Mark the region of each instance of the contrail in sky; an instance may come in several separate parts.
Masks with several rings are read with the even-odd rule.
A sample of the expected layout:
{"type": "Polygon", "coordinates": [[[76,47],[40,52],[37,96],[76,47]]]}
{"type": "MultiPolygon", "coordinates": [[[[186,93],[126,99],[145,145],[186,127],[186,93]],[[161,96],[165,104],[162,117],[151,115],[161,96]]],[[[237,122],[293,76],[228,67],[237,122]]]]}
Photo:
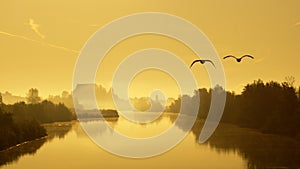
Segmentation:
{"type": "Polygon", "coordinates": [[[6,32],[0,30],[0,34],[9,36],[19,38],[25,40],[40,43],[38,42],[42,43],[41,42],[27,37],[20,35],[13,34],[6,32]]]}
{"type": "Polygon", "coordinates": [[[14,34],[8,32],[2,31],[0,29],[0,34],[16,38],[22,39],[28,41],[34,42],[42,45],[46,45],[52,48],[54,48],[62,50],[69,52],[75,53],[78,54],[79,52],[79,51],[72,49],[61,46],[55,44],[44,42],[37,40],[29,38],[25,36],[14,34]]]}
{"type": "Polygon", "coordinates": [[[44,36],[43,34],[39,32],[38,27],[39,29],[40,25],[36,24],[33,19],[30,18],[29,21],[28,25],[29,25],[34,32],[41,38],[44,39],[45,38],[45,34],[44,36]]]}

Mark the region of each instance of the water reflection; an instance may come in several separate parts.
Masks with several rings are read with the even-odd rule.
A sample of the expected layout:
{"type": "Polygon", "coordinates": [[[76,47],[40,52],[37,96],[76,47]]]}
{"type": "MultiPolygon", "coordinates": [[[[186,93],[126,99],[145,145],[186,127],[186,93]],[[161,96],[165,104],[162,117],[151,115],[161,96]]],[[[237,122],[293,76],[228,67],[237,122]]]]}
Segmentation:
{"type": "MultiPolygon", "coordinates": [[[[178,143],[178,137],[184,137],[185,133],[180,130],[176,127],[172,127],[167,125],[169,128],[163,132],[154,133],[153,131],[159,131],[164,126],[160,123],[162,119],[158,119],[158,124],[149,123],[142,125],[138,123],[130,121],[122,117],[122,124],[117,124],[115,129],[107,126],[106,121],[102,120],[97,120],[99,121],[81,123],[82,127],[88,134],[94,142],[102,148],[114,154],[125,157],[137,158],[141,158],[153,156],[160,154],[168,150],[174,146],[178,143]],[[140,128],[143,126],[143,129],[140,128]]],[[[184,118],[181,123],[189,124],[190,128],[192,125],[190,118],[184,118]]],[[[155,113],[148,112],[143,116],[155,117],[155,113]]],[[[135,116],[140,117],[135,115],[135,112],[131,112],[131,117],[135,116]]],[[[150,118],[145,117],[146,120],[150,118]]]]}
{"type": "MultiPolygon", "coordinates": [[[[32,162],[40,165],[41,167],[50,161],[53,165],[44,167],[53,168],[62,168],[61,165],[65,164],[64,168],[70,168],[71,163],[73,169],[80,168],[84,168],[84,166],[92,166],[88,168],[97,168],[101,167],[106,168],[177,168],[213,168],[258,168],[300,168],[300,143],[290,138],[263,134],[253,130],[238,127],[228,124],[220,124],[211,138],[205,144],[198,144],[198,137],[204,122],[203,120],[197,120],[191,132],[185,140],[181,144],[165,154],[151,158],[137,160],[117,157],[104,151],[91,142],[83,130],[78,122],[55,123],[44,125],[48,132],[48,137],[43,139],[32,141],[6,151],[0,152],[0,165],[4,168],[34,168],[32,162]],[[55,160],[58,158],[64,160],[63,164],[55,160]],[[32,159],[26,159],[25,155],[32,155],[32,159]],[[221,165],[216,167],[217,163],[221,165]],[[60,150],[59,154],[55,153],[60,150]]],[[[185,120],[175,122],[177,116],[173,114],[165,114],[152,123],[148,124],[132,124],[122,117],[118,119],[107,119],[108,123],[113,129],[125,134],[131,134],[131,136],[143,138],[158,134],[162,132],[174,123],[179,130],[186,131],[188,126],[185,120]]],[[[95,129],[93,134],[100,136],[104,134],[113,134],[113,130],[100,130],[96,124],[101,124],[100,120],[87,120],[84,124],[95,129]]],[[[108,144],[111,141],[107,140],[108,144]]]]}
{"type": "Polygon", "coordinates": [[[11,163],[16,162],[23,156],[28,155],[34,155],[37,151],[37,150],[41,148],[45,142],[53,140],[55,138],[63,139],[66,134],[72,129],[72,125],[76,123],[77,122],[63,122],[59,123],[45,124],[44,127],[46,128],[48,136],[43,138],[27,142],[11,148],[0,152],[0,166],[5,165],[7,165],[11,163]]]}
{"type": "Polygon", "coordinates": [[[12,148],[7,150],[1,151],[0,154],[0,166],[3,165],[13,163],[14,161],[18,161],[18,159],[25,155],[31,155],[35,154],[38,149],[45,143],[46,139],[47,138],[43,138],[41,139],[35,140],[12,148]]]}
{"type": "MultiPolygon", "coordinates": [[[[247,160],[247,166],[249,169],[256,168],[300,168],[300,143],[293,139],[285,137],[274,135],[269,135],[260,133],[254,130],[242,128],[233,125],[227,124],[220,124],[215,132],[210,139],[206,142],[211,148],[216,150],[220,152],[229,152],[231,151],[236,152],[246,160],[247,160]]],[[[195,124],[192,130],[193,134],[198,138],[202,126],[204,122],[199,120],[195,124]]]]}
{"type": "Polygon", "coordinates": [[[73,122],[61,122],[46,124],[44,126],[47,131],[48,136],[47,137],[47,141],[50,141],[54,139],[55,138],[63,139],[67,133],[71,131],[72,127],[75,123],[78,123],[75,121],[71,121],[73,122]]]}

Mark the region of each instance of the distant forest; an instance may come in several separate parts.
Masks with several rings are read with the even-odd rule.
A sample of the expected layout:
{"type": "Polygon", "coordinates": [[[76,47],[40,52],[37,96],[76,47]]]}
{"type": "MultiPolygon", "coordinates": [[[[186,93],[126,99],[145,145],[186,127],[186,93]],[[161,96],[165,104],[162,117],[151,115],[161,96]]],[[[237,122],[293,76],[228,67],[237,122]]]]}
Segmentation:
{"type": "MultiPolygon", "coordinates": [[[[256,129],[264,133],[283,135],[295,138],[300,140],[300,95],[299,97],[300,87],[297,91],[293,84],[288,82],[280,83],[272,81],[265,83],[261,80],[257,80],[252,83],[245,86],[241,94],[236,94],[233,92],[226,92],[226,103],[221,122],[234,124],[243,127],[256,129]]],[[[200,103],[198,117],[204,119],[206,118],[210,108],[211,94],[212,90],[219,90],[225,92],[223,89],[217,87],[209,90],[205,89],[199,89],[197,93],[200,95],[200,103]]],[[[193,97],[185,95],[177,99],[168,107],[168,111],[175,112],[179,112],[181,101],[192,105],[186,107],[192,107],[196,99],[197,95],[196,93],[193,97]]]]}
{"type": "MultiPolygon", "coordinates": [[[[101,109],[115,109],[115,106],[112,97],[113,93],[111,89],[107,90],[101,85],[93,84],[89,84],[91,85],[85,85],[85,88],[94,88],[97,100],[97,103],[101,109]]],[[[67,107],[73,110],[74,108],[74,104],[73,99],[72,92],[64,91],[61,94],[57,95],[50,95],[46,98],[44,98],[44,99],[56,104],[62,103],[67,107]]],[[[149,97],[133,97],[135,98],[130,98],[130,101],[137,110],[144,111],[150,108],[150,101],[149,97]]],[[[3,100],[4,104],[13,104],[19,102],[29,102],[28,98],[20,96],[16,96],[6,91],[6,92],[1,93],[3,100]]],[[[163,107],[163,105],[158,103],[157,105],[152,105],[153,111],[157,109],[161,110],[163,107]]],[[[82,105],[81,104],[83,103],[78,103],[74,102],[76,103],[78,107],[81,107],[84,109],[94,109],[95,107],[89,108],[91,107],[82,107],[82,105]]],[[[123,103],[129,101],[120,98],[116,95],[115,99],[118,98],[120,103],[123,103]]],[[[168,98],[167,103],[165,104],[169,105],[175,100],[172,98],[168,98]]],[[[37,96],[36,98],[31,101],[35,101],[35,100],[39,102],[42,99],[37,96]]],[[[37,93],[37,89],[36,88],[33,92],[33,93],[37,93]]],[[[152,103],[156,103],[156,100],[152,100],[152,103]]],[[[132,110],[131,106],[128,110],[132,110]]],[[[28,96],[32,91],[27,94],[28,96]]]]}

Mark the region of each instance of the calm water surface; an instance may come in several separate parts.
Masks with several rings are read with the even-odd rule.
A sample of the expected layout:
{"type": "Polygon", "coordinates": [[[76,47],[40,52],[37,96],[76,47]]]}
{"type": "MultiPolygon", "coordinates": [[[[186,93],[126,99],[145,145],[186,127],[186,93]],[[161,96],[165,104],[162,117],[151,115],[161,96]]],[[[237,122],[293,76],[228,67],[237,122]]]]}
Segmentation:
{"type": "MultiPolygon", "coordinates": [[[[239,168],[300,168],[300,149],[299,142],[292,139],[278,136],[262,134],[253,130],[245,129],[227,124],[220,124],[218,129],[208,142],[200,145],[197,141],[203,121],[198,120],[193,129],[182,142],[171,150],[158,156],[142,159],[133,159],[116,156],[100,148],[94,143],[89,138],[82,129],[79,122],[72,122],[49,124],[45,125],[49,135],[45,138],[33,141],[27,143],[0,153],[0,168],[7,169],[31,169],[35,168],[52,169],[80,169],[84,168],[95,169],[106,169],[121,168],[125,169],[144,168],[165,168],[198,168],[217,168],[215,169],[226,168],[230,169],[239,168]]],[[[151,123],[143,124],[138,124],[130,122],[120,116],[118,119],[110,119],[109,124],[116,130],[127,135],[142,138],[157,135],[172,125],[177,115],[165,113],[162,117],[151,123]]],[[[100,120],[87,120],[83,125],[97,125],[104,122],[100,120]]],[[[184,126],[177,126],[179,129],[184,130],[184,126]]]]}

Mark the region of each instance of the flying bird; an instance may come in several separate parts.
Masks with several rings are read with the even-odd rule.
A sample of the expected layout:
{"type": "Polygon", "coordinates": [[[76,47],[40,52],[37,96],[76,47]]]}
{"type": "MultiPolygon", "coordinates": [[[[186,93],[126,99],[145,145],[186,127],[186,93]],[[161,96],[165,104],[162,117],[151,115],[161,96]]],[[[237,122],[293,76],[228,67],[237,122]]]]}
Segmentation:
{"type": "Polygon", "coordinates": [[[227,55],[229,56],[225,56],[223,59],[229,58],[230,57],[235,58],[237,62],[241,62],[242,59],[246,57],[248,57],[252,59],[254,59],[254,57],[250,55],[243,55],[242,57],[238,58],[232,55],[227,55]]]}
{"type": "Polygon", "coordinates": [[[190,66],[190,68],[197,62],[201,62],[199,63],[203,64],[207,62],[211,63],[215,68],[215,64],[210,60],[202,60],[198,59],[200,60],[194,60],[190,66]]]}

